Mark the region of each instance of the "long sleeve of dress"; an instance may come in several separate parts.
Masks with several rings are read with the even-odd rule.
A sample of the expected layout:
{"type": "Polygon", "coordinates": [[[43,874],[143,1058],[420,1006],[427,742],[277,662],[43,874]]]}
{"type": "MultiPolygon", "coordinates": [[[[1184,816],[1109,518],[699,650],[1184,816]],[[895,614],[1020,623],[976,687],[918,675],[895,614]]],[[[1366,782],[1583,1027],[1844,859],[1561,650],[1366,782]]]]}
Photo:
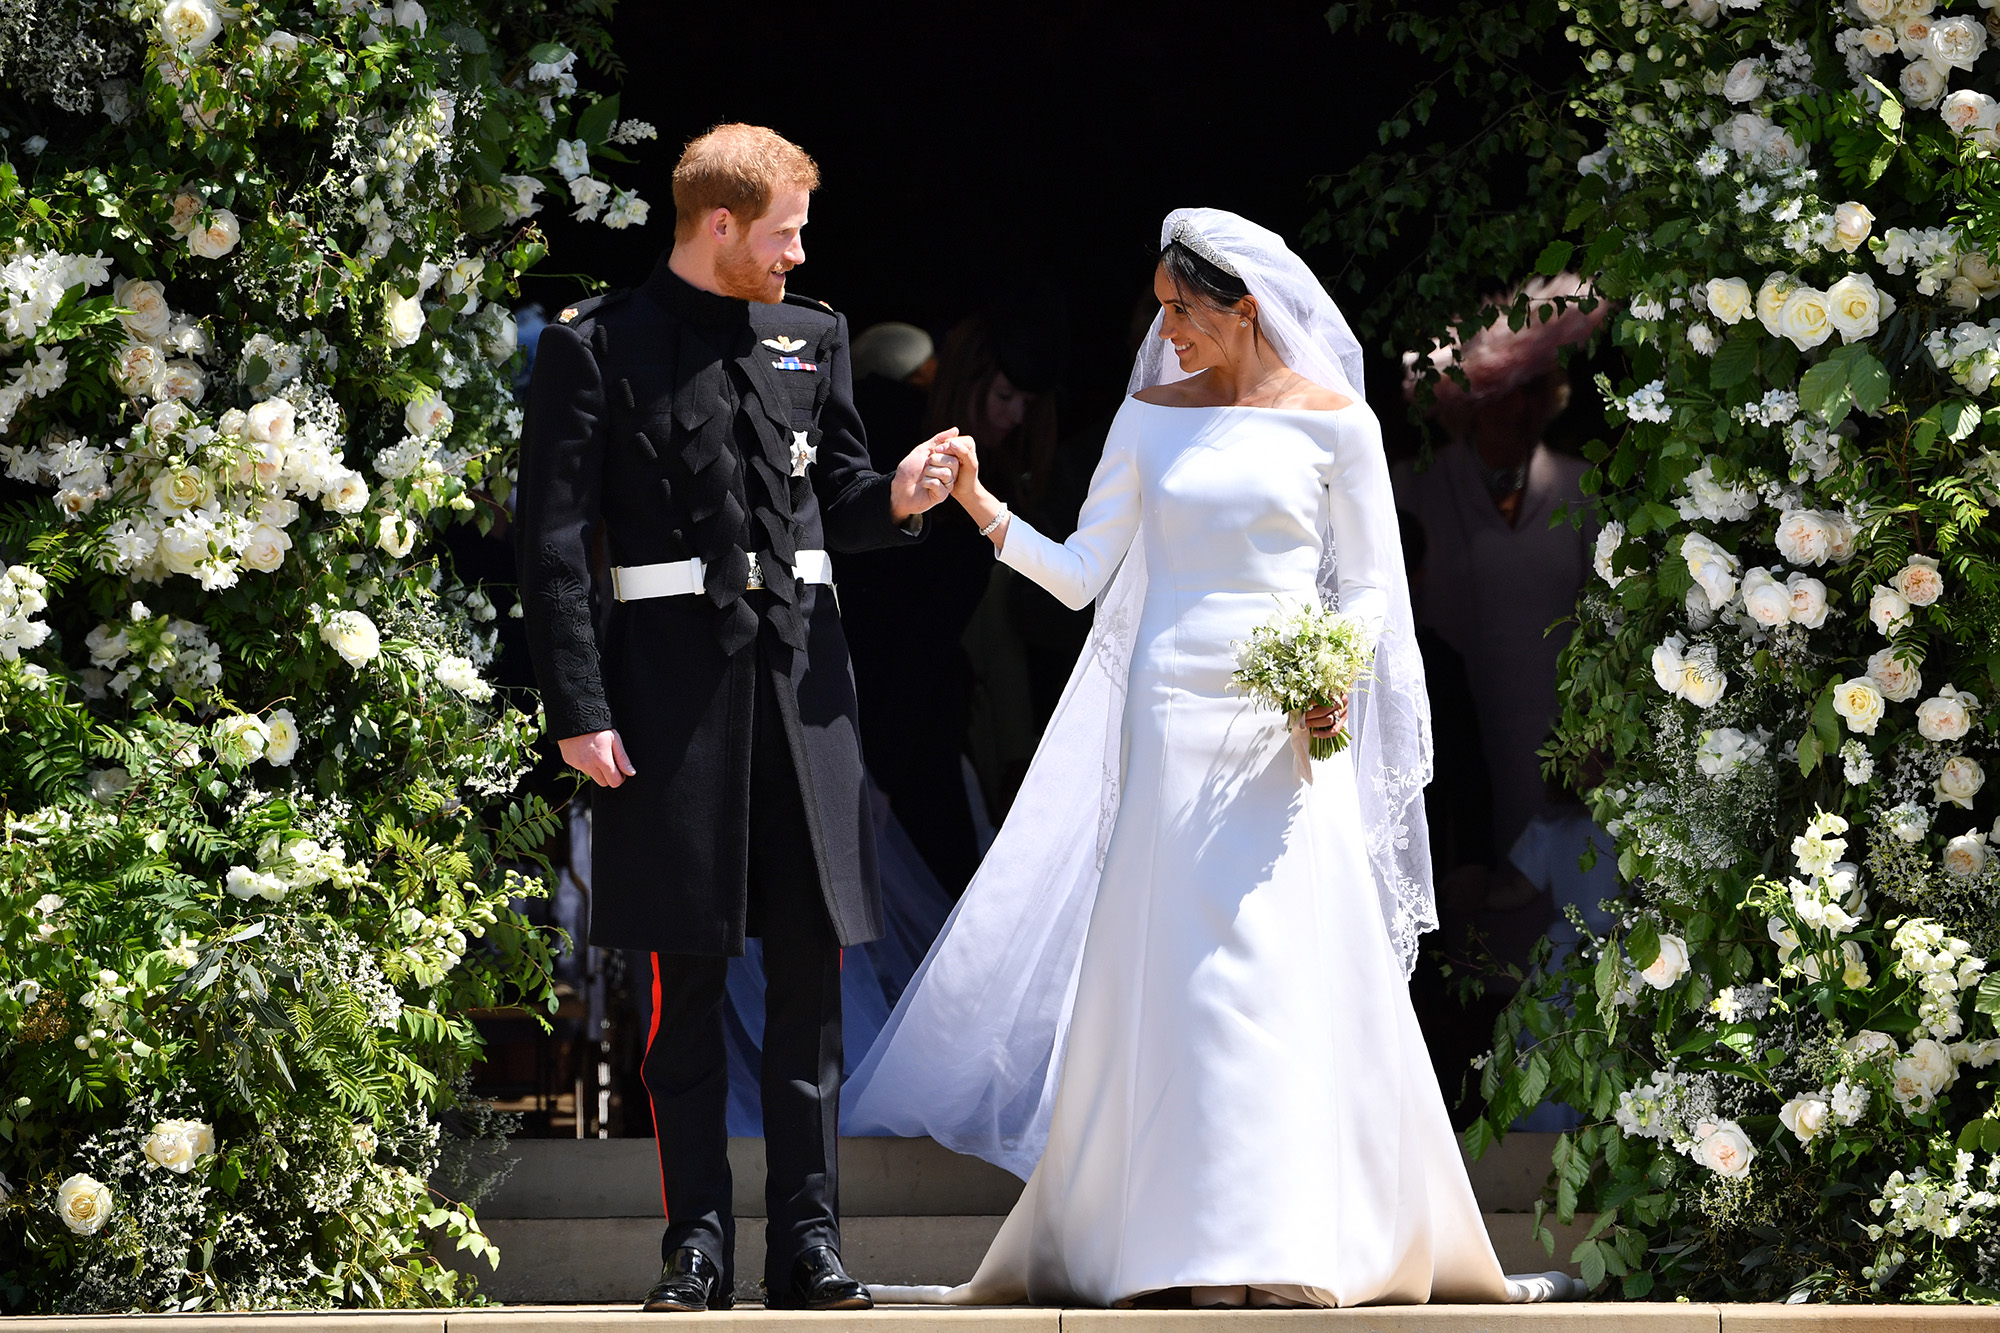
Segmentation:
{"type": "Polygon", "coordinates": [[[1081,610],[1098,596],[1131,545],[1140,521],[1140,485],[1132,447],[1133,428],[1126,412],[1121,412],[1108,435],[1104,454],[1094,473],[1074,534],[1060,544],[1043,535],[1018,515],[1010,516],[999,559],[1042,586],[1071,610],[1081,610]]]}
{"type": "Polygon", "coordinates": [[[1388,613],[1388,589],[1400,583],[1401,544],[1395,502],[1378,422],[1370,411],[1349,413],[1338,432],[1333,460],[1323,470],[1342,612],[1361,617],[1378,636],[1388,613]]]}

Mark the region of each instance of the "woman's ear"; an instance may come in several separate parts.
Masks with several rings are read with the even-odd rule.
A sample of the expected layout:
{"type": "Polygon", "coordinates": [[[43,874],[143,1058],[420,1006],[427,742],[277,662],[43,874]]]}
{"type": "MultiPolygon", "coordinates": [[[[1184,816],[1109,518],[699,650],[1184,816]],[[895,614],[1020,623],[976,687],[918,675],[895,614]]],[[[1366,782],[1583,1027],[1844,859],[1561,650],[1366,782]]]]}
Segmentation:
{"type": "Polygon", "coordinates": [[[1255,325],[1258,317],[1258,309],[1255,297],[1246,296],[1239,299],[1232,308],[1243,325],[1255,325]]]}

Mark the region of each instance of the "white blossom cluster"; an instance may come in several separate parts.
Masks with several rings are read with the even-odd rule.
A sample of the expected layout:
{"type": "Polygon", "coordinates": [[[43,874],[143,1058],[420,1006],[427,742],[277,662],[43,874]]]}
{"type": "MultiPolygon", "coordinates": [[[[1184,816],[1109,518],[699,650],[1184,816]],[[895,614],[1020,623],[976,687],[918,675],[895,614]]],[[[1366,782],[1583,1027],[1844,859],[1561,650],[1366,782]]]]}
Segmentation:
{"type": "Polygon", "coordinates": [[[1934,1175],[1921,1165],[1906,1174],[1899,1170],[1887,1177],[1880,1195],[1869,1203],[1870,1214],[1886,1220],[1866,1227],[1871,1240],[1925,1234],[1944,1240],[1957,1237],[2000,1202],[2000,1158],[1990,1158],[1983,1170],[1984,1187],[1974,1187],[1971,1179],[1975,1164],[1972,1152],[1960,1151],[1955,1154],[1951,1178],[1934,1175]]]}
{"type": "Polygon", "coordinates": [[[1947,935],[1935,921],[1915,917],[1898,927],[1891,943],[1897,955],[1896,972],[1916,983],[1921,998],[1917,1020],[1921,1029],[1940,1042],[1962,1035],[1963,1021],[1959,1011],[1960,992],[1977,987],[1985,969],[1985,961],[1973,955],[1968,942],[1947,935]]]}
{"type": "Polygon", "coordinates": [[[31,567],[24,565],[13,565],[0,572],[0,661],[16,661],[22,651],[39,647],[52,632],[45,622],[37,619],[47,608],[46,579],[31,567]]]}

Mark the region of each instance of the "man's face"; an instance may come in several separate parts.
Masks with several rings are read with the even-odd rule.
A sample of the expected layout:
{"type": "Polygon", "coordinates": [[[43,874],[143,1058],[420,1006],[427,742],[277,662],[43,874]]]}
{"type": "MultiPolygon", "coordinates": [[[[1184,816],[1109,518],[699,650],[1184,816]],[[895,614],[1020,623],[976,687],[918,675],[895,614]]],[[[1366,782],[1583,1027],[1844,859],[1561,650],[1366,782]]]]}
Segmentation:
{"type": "Polygon", "coordinates": [[[766,215],[744,226],[732,214],[728,223],[728,237],[717,253],[716,270],[718,284],[727,296],[763,303],[779,303],[785,295],[786,273],[805,259],[801,233],[808,220],[810,193],[800,187],[775,194],[766,215]]]}

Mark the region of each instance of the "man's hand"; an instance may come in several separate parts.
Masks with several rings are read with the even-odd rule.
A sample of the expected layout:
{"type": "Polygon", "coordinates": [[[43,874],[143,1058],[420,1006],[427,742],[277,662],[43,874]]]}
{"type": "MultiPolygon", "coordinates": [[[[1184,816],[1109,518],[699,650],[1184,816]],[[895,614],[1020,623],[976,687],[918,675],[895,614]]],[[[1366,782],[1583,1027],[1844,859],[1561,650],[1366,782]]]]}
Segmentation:
{"type": "Polygon", "coordinates": [[[601,786],[616,788],[628,777],[635,776],[636,771],[616,730],[604,730],[559,740],[559,751],[567,764],[583,773],[601,786]]]}
{"type": "Polygon", "coordinates": [[[1348,700],[1344,698],[1334,705],[1318,707],[1304,711],[1301,715],[1301,722],[1313,737],[1329,738],[1335,735],[1346,725],[1348,700]]]}
{"type": "Polygon", "coordinates": [[[959,436],[956,428],[948,428],[917,447],[900,463],[893,478],[891,487],[892,517],[899,524],[936,506],[950,495],[957,477],[958,459],[944,446],[959,436]]]}

